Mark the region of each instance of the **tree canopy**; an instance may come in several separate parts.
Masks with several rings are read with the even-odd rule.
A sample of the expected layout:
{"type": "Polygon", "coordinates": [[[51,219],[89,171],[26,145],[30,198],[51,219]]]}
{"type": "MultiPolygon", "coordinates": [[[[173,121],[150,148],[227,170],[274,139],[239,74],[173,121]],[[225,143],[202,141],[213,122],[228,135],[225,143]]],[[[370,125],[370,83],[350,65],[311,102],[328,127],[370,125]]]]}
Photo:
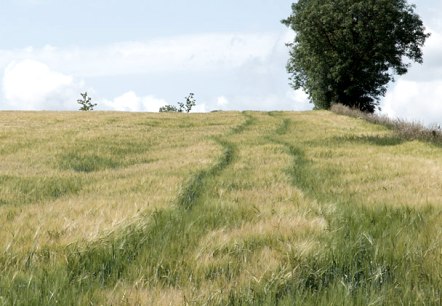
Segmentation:
{"type": "Polygon", "coordinates": [[[296,89],[302,88],[306,91],[316,109],[328,109],[332,104],[339,103],[368,112],[374,112],[379,106],[379,99],[385,95],[388,83],[394,80],[394,75],[402,75],[406,73],[412,61],[423,63],[422,47],[429,34],[425,33],[425,29],[419,16],[414,11],[416,6],[408,4],[406,0],[300,0],[292,5],[292,14],[282,22],[295,31],[295,42],[288,44],[290,51],[290,58],[287,65],[292,87],[296,89]]]}

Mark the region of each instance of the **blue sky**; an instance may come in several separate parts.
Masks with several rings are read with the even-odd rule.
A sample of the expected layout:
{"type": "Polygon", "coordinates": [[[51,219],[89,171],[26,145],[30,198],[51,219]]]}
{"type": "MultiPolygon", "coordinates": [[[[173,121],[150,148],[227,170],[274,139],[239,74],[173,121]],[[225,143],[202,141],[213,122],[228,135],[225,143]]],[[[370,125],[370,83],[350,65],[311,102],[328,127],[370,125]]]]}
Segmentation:
{"type": "MultiPolygon", "coordinates": [[[[235,110],[253,109],[260,110],[304,110],[312,108],[303,92],[292,90],[288,84],[288,76],[284,68],[289,54],[284,44],[293,39],[293,34],[279,21],[289,15],[292,1],[284,0],[166,0],[158,1],[124,0],[2,0],[0,15],[0,69],[1,76],[0,109],[37,110],[74,110],[78,108],[76,101],[81,91],[88,91],[101,110],[157,111],[160,106],[181,101],[190,92],[194,92],[197,102],[197,111],[208,111],[216,109],[235,110]]],[[[442,123],[442,0],[416,0],[417,10],[432,35],[424,51],[424,66],[415,64],[408,75],[397,79],[383,101],[383,112],[393,116],[430,123],[442,123]]]]}

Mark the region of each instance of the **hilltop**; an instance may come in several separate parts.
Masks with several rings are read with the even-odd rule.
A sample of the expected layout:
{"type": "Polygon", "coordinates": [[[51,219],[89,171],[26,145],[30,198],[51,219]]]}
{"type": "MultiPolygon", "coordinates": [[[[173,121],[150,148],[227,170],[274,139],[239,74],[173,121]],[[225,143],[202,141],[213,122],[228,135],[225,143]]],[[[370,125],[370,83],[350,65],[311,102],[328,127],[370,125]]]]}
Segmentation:
{"type": "Polygon", "coordinates": [[[439,145],[421,141],[404,140],[383,126],[325,111],[306,112],[221,112],[205,114],[82,112],[0,112],[0,294],[0,305],[150,305],[208,304],[213,305],[254,305],[269,304],[300,305],[439,304],[442,292],[442,149],[439,145]]]}

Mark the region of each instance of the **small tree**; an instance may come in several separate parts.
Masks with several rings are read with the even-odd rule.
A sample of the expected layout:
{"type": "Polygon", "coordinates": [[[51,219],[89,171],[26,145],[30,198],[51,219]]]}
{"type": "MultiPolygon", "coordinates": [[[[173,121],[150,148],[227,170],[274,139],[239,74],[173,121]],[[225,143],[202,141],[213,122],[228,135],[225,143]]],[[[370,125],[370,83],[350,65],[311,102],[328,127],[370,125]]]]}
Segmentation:
{"type": "Polygon", "coordinates": [[[196,103],[193,92],[192,94],[191,92],[188,97],[184,98],[186,99],[185,103],[181,102],[178,102],[178,107],[171,105],[167,105],[160,107],[159,112],[184,112],[188,113],[191,111],[192,107],[196,105],[196,103]]]}
{"type": "Polygon", "coordinates": [[[188,97],[184,98],[186,99],[186,103],[178,102],[179,109],[177,110],[180,112],[186,111],[184,112],[188,113],[191,111],[192,107],[196,105],[196,102],[194,97],[194,93],[190,93],[188,97]]]}
{"type": "Polygon", "coordinates": [[[80,93],[80,94],[82,98],[77,100],[77,103],[81,105],[80,109],[78,110],[83,111],[92,111],[97,104],[93,104],[91,101],[91,100],[90,96],[89,98],[87,92],[83,93],[80,93]]]}

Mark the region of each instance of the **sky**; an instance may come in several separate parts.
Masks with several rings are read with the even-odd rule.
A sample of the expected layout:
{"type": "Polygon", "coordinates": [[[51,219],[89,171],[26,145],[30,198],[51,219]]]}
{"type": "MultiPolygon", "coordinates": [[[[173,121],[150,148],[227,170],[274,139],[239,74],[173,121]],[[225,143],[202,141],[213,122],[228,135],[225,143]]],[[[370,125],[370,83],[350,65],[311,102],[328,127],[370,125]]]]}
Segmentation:
{"type": "MultiPolygon", "coordinates": [[[[82,92],[87,91],[97,105],[96,110],[141,111],[157,111],[161,105],[181,103],[190,92],[194,93],[197,104],[193,111],[204,112],[215,110],[308,110],[313,108],[302,90],[295,91],[290,87],[285,66],[288,59],[288,49],[284,44],[293,40],[294,33],[279,22],[291,14],[291,1],[286,0],[51,0],[0,0],[0,110],[78,110],[79,106],[76,102],[82,92]]],[[[408,2],[414,4],[431,36],[424,47],[424,65],[413,64],[408,74],[396,78],[396,82],[389,85],[389,89],[382,101],[382,113],[392,117],[421,122],[428,125],[442,124],[442,0],[415,0],[408,2]]]]}

